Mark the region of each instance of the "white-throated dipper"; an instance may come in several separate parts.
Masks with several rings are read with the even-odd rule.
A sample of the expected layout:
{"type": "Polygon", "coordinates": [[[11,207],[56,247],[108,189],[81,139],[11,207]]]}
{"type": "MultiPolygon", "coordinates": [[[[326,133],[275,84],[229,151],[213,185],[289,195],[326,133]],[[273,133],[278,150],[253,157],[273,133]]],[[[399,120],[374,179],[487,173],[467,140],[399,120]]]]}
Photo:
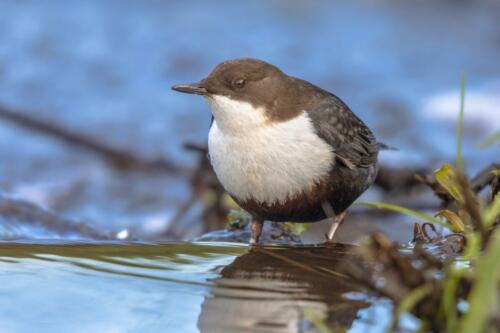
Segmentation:
{"type": "Polygon", "coordinates": [[[377,171],[377,160],[379,145],[369,128],[336,96],[306,81],[289,76],[276,67],[263,61],[249,58],[226,61],[220,64],[204,79],[197,83],[176,85],[171,88],[180,92],[202,95],[209,103],[213,116],[208,138],[209,156],[215,173],[225,189],[238,204],[253,216],[250,244],[258,242],[264,221],[287,222],[314,222],[330,217],[333,223],[326,237],[331,240],[347,209],[374,181],[377,171]]]}

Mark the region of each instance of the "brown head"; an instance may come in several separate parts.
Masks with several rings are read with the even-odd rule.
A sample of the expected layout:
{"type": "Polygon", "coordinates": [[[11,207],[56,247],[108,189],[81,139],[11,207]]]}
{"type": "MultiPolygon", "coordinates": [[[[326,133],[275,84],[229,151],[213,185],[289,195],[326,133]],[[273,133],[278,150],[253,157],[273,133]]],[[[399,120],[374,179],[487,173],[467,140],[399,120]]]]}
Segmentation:
{"type": "Polygon", "coordinates": [[[193,84],[176,85],[171,88],[180,92],[203,95],[211,106],[217,123],[227,122],[226,117],[239,117],[241,121],[249,121],[249,126],[253,121],[243,114],[243,110],[261,112],[264,118],[259,121],[255,120],[257,125],[263,121],[280,121],[289,119],[301,113],[315,97],[323,96],[325,92],[304,81],[290,77],[276,67],[261,60],[246,58],[226,61],[218,65],[205,79],[193,84]],[[230,108],[238,108],[241,110],[232,112],[230,108]]]}

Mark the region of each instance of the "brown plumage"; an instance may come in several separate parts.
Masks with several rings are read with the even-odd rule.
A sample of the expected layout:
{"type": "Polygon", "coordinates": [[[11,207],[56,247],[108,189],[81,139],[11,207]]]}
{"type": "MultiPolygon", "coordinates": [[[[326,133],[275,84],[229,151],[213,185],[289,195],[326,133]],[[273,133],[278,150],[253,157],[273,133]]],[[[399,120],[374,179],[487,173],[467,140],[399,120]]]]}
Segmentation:
{"type": "MultiPolygon", "coordinates": [[[[238,204],[253,215],[260,224],[265,220],[280,222],[314,222],[328,217],[324,209],[326,203],[336,215],[341,215],[373,182],[377,172],[377,160],[379,145],[371,131],[347,106],[340,98],[306,81],[289,76],[273,65],[254,59],[238,59],[224,62],[216,67],[208,77],[195,84],[174,86],[173,89],[183,92],[199,94],[211,98],[222,96],[235,105],[250,105],[252,112],[262,112],[266,120],[263,124],[250,126],[275,126],[303,116],[304,112],[313,126],[314,135],[321,140],[321,144],[327,143],[333,153],[333,157],[328,174],[314,180],[313,184],[289,196],[285,201],[279,200],[268,202],[250,197],[240,197],[234,193],[229,192],[238,204]]],[[[246,135],[243,127],[242,131],[234,131],[220,134],[222,139],[227,135],[246,135]]],[[[227,122],[228,112],[220,109],[218,115],[221,122],[227,122]]],[[[245,115],[235,110],[230,110],[231,117],[239,117],[245,115]]],[[[273,170],[272,165],[268,165],[264,170],[273,170]]],[[[258,240],[258,234],[253,236],[253,241],[258,240]]],[[[242,173],[241,177],[253,177],[242,173]]],[[[255,227],[255,233],[259,232],[260,228],[255,227]]]]}

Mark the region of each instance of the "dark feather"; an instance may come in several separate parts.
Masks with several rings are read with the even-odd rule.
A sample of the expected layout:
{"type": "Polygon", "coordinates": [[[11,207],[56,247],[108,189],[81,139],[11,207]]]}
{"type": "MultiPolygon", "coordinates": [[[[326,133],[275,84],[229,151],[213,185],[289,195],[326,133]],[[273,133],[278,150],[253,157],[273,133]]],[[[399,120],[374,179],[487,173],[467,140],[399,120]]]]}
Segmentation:
{"type": "Polygon", "coordinates": [[[341,164],[350,169],[358,167],[370,167],[377,163],[377,157],[380,146],[375,137],[366,125],[336,96],[330,94],[329,98],[324,98],[319,105],[307,111],[313,122],[316,131],[319,136],[332,146],[333,150],[337,157],[337,161],[341,164]]]}

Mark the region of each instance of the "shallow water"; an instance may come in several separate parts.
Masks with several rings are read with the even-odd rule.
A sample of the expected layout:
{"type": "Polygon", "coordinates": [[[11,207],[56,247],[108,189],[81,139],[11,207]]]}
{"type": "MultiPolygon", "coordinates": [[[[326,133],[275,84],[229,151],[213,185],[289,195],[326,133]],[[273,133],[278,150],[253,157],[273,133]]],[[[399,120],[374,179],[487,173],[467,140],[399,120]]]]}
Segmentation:
{"type": "Polygon", "coordinates": [[[348,332],[380,331],[389,324],[391,304],[386,301],[370,297],[362,287],[354,283],[338,270],[343,260],[349,260],[349,246],[254,247],[233,244],[183,243],[147,244],[143,243],[50,243],[5,243],[0,243],[0,331],[4,333],[45,332],[252,332],[316,332],[316,327],[310,323],[304,313],[312,313],[331,327],[348,328],[348,332]]]}

